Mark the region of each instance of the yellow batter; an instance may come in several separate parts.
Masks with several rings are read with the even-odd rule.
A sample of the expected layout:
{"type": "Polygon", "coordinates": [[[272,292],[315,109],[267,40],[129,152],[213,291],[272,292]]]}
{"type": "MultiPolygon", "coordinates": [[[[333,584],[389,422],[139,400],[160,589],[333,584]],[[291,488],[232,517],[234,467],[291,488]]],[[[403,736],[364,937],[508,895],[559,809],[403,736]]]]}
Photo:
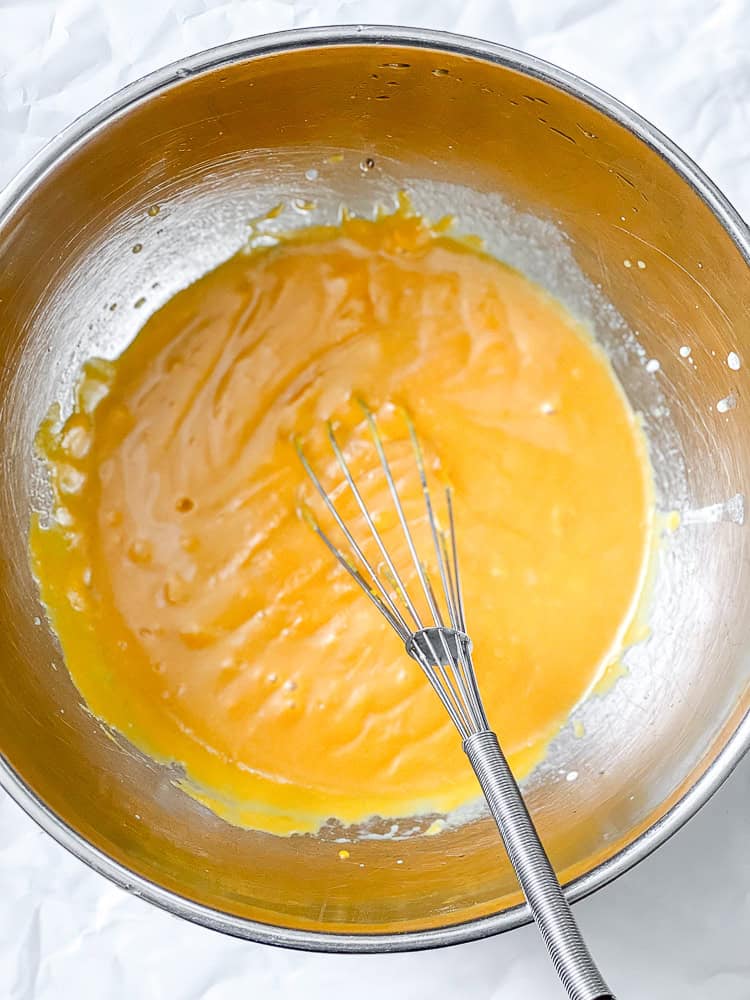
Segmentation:
{"type": "Polygon", "coordinates": [[[445,712],[399,640],[295,512],[310,491],[291,439],[300,432],[316,462],[324,455],[320,425],[332,417],[354,461],[365,469],[360,395],[380,414],[386,434],[404,435],[395,405],[409,409],[428,456],[454,488],[464,592],[479,681],[489,715],[518,775],[525,775],[614,655],[636,601],[650,533],[649,468],[637,426],[604,356],[558,305],[518,273],[404,211],[375,222],[349,219],[336,228],[307,230],[268,247],[239,254],[176,296],[156,313],[117,362],[91,361],[82,375],[75,412],[61,427],[52,414],[37,436],[56,491],[53,524],[31,526],[34,570],[72,675],[92,711],[154,757],[184,764],[186,788],[232,822],[280,833],[316,830],[329,816],[348,822],[452,809],[477,795],[478,788],[445,712]]]}

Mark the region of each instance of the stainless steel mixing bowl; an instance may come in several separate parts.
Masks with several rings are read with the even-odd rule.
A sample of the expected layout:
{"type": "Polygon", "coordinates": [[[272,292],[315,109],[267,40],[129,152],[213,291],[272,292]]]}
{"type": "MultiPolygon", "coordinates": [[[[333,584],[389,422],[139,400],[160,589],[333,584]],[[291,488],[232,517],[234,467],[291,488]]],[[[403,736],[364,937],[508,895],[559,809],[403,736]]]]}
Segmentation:
{"type": "Polygon", "coordinates": [[[659,545],[650,590],[650,633],[628,654],[629,673],[580,710],[587,735],[577,740],[568,726],[527,788],[532,811],[573,900],[603,885],[658,846],[706,800],[735,764],[750,740],[750,563],[743,497],[750,477],[748,231],[738,216],[702,173],[665,137],[619,103],[570,75],[533,58],[487,43],[416,30],[353,28],[296,32],[232,44],[185,60],[130,86],[83,117],[42,152],[5,192],[0,205],[1,385],[0,741],[3,786],[42,827],[96,870],[167,909],[208,926],[265,942],[342,951],[398,950],[463,941],[514,926],[528,919],[490,820],[480,817],[439,835],[363,840],[356,846],[358,865],[342,865],[328,831],[317,837],[279,838],[229,827],[173,786],[174,770],[153,764],[122,740],[112,739],[81,705],[38,601],[26,553],[30,510],[45,508],[44,476],[32,453],[34,431],[53,400],[68,406],[78,366],[90,354],[114,355],[132,337],[150,310],[264,226],[247,222],[282,200],[284,225],[332,216],[342,201],[364,212],[406,190],[422,208],[457,210],[462,229],[483,233],[490,247],[531,273],[596,328],[644,425],[652,449],[659,510],[680,512],[681,528],[659,545]]]}

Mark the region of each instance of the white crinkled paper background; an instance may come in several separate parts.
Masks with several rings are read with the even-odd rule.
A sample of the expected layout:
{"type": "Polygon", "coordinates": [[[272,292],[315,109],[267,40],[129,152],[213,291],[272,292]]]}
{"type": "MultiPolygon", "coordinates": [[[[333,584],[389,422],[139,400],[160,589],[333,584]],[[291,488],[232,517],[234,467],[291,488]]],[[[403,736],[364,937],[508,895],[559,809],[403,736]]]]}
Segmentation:
{"type": "MultiPolygon", "coordinates": [[[[481,36],[531,52],[574,71],[625,101],[676,140],[710,174],[746,218],[750,218],[750,0],[293,0],[0,0],[0,183],[4,183],[41,145],[91,105],[140,75],[194,51],[258,33],[300,26],[341,23],[385,23],[428,26],[481,36]]],[[[546,1000],[562,996],[533,927],[490,940],[431,953],[370,957],[314,955],[286,952],[225,938],[172,917],[106,883],[46,836],[0,791],[0,997],[10,1000],[254,1000],[351,996],[361,1000],[439,1000],[546,1000]]],[[[575,909],[590,944],[621,1000],[749,1000],[750,988],[750,758],[688,826],[646,862],[575,909]]]]}

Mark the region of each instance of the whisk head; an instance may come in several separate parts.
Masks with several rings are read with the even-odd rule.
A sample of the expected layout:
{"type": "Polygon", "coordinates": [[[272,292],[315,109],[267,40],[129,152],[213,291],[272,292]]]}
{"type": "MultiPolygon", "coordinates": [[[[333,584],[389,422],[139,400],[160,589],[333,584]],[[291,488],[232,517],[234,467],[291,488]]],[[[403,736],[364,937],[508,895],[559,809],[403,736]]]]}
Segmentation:
{"type": "Polygon", "coordinates": [[[330,421],[327,425],[327,436],[341,480],[328,490],[308,459],[299,438],[295,442],[299,458],[343,542],[337,544],[308,504],[301,504],[299,512],[403,641],[407,653],[419,664],[464,740],[489,728],[475,678],[472,656],[472,645],[466,629],[456,541],[451,487],[443,487],[444,519],[438,517],[429,482],[422,448],[410,416],[403,414],[414,458],[413,466],[424,502],[428,540],[419,549],[414,528],[407,514],[375,415],[364,402],[359,401],[377,460],[375,467],[382,471],[408,556],[406,564],[399,566],[393,547],[389,549],[359,480],[355,476],[330,421]],[[359,515],[356,525],[341,514],[341,504],[335,503],[343,489],[350,492],[359,515]],[[406,575],[415,577],[420,595],[408,592],[406,575]],[[367,552],[377,555],[377,563],[367,552]]]}

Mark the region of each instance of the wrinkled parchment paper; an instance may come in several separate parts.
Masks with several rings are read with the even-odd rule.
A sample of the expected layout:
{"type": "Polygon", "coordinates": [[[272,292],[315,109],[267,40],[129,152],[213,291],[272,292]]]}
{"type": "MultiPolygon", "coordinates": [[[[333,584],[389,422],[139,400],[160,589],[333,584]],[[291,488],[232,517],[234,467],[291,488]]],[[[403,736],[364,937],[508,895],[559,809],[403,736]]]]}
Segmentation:
{"type": "MultiPolygon", "coordinates": [[[[91,105],[140,75],[191,52],[250,35],[297,26],[340,23],[387,23],[436,27],[489,38],[531,52],[572,70],[616,95],[658,125],[698,161],[748,219],[750,215],[750,0],[275,0],[0,0],[0,183],[4,183],[46,141],[91,105]]],[[[424,954],[368,957],[297,954],[232,940],[182,922],[108,884],[48,838],[0,791],[0,997],[12,1000],[269,1000],[351,998],[355,1000],[550,1000],[562,996],[535,931],[528,927],[492,940],[424,954]]],[[[576,908],[584,933],[621,1000],[749,1000],[750,988],[750,762],[748,758],[704,810],[667,845],[633,871],[576,908]]]]}

